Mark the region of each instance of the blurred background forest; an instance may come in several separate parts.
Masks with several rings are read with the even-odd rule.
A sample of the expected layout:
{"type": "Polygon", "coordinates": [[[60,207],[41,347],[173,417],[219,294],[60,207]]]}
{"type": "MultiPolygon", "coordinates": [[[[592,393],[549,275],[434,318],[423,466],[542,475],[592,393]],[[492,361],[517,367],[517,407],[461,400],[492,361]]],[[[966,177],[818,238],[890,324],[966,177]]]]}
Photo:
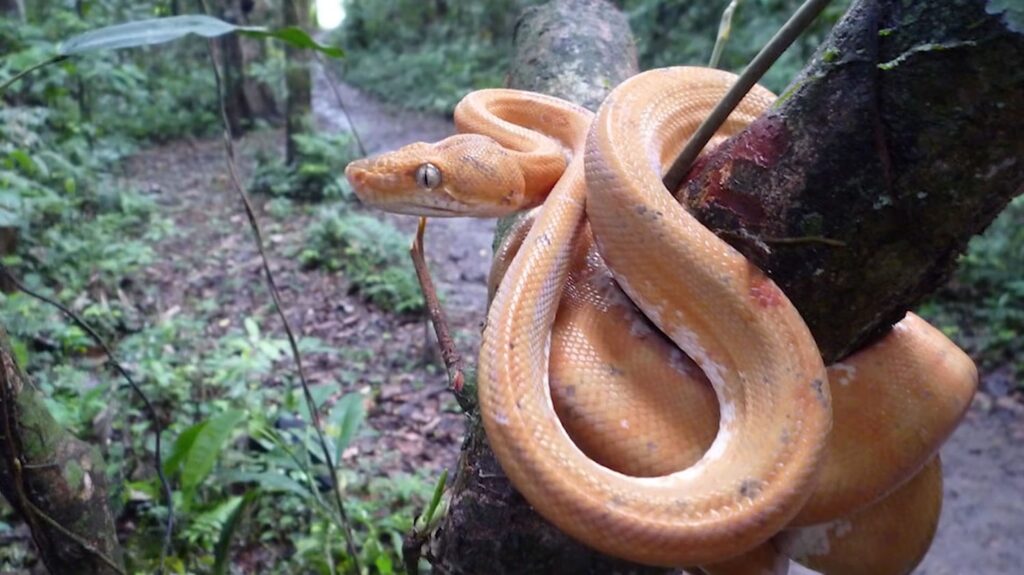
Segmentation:
{"type": "MultiPolygon", "coordinates": [[[[309,429],[285,338],[270,305],[243,213],[231,191],[219,136],[223,128],[206,42],[194,38],[151,48],[102,53],[45,67],[0,92],[0,254],[7,269],[28,287],[68,306],[98,329],[155,405],[164,426],[164,468],[172,480],[178,523],[167,564],[171,572],[349,573],[353,563],[327,494],[325,465],[309,429]]],[[[342,177],[343,166],[360,153],[353,134],[323,128],[307,108],[294,117],[286,101],[289,69],[306,76],[306,101],[328,116],[341,115],[327,78],[335,78],[377,99],[444,125],[456,102],[472,89],[501,85],[509,63],[516,16],[532,1],[370,0],[206,0],[210,13],[234,23],[280,26],[288,9],[298,9],[298,23],[347,53],[341,59],[301,58],[274,41],[225,36],[213,42],[224,66],[230,132],[237,138],[245,182],[259,204],[275,272],[282,274],[288,316],[299,325],[300,341],[336,459],[362,565],[371,573],[392,573],[400,569],[401,539],[429,500],[443,469],[452,465],[462,437],[457,405],[435,391],[443,380],[434,360],[423,357],[423,306],[406,253],[408,228],[357,207],[342,177]]],[[[43,394],[58,423],[102,450],[111,484],[110,500],[131,572],[154,572],[167,513],[151,463],[154,443],[149,415],[85,332],[56,309],[22,293],[3,277],[0,317],[14,355],[43,394]]],[[[953,281],[919,310],[972,354],[984,372],[983,390],[999,398],[1019,395],[1024,357],[1024,204],[1019,197],[963,257],[953,281]]],[[[82,31],[124,21],[204,11],[193,0],[0,0],[0,83],[53,55],[56,43],[82,31]]],[[[619,0],[635,33],[642,68],[708,62],[725,1],[619,0]]],[[[720,66],[739,71],[800,3],[796,0],[745,0],[737,11],[720,66]]],[[[762,81],[781,93],[850,3],[837,0],[762,81]]],[[[0,572],[23,572],[36,561],[28,534],[11,507],[0,505],[0,572]]],[[[459,344],[472,350],[475,324],[468,319],[459,344]]]]}

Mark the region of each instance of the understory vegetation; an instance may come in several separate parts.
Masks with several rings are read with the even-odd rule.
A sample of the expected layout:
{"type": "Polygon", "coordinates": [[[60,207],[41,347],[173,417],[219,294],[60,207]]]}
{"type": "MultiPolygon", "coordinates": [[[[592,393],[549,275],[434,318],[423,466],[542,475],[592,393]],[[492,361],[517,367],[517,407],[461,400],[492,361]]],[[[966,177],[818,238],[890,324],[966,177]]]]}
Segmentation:
{"type": "MultiPolygon", "coordinates": [[[[510,61],[513,30],[520,9],[540,2],[536,0],[493,0],[489,2],[423,2],[416,0],[381,2],[345,0],[346,20],[334,36],[348,51],[348,57],[340,64],[344,78],[381,98],[403,106],[450,114],[458,100],[474,89],[501,86],[510,61]]],[[[615,3],[627,14],[636,39],[641,69],[677,65],[707,65],[715,44],[723,9],[729,2],[696,2],[680,0],[619,0],[615,3]]],[[[747,0],[740,2],[732,20],[731,34],[718,67],[739,72],[799,6],[802,0],[747,0]]],[[[849,5],[849,0],[834,0],[811,28],[775,64],[761,82],[779,94],[802,67],[849,5]]]]}
{"type": "MultiPolygon", "coordinates": [[[[172,483],[177,526],[165,567],[171,573],[225,572],[229,561],[252,563],[266,573],[333,573],[353,569],[331,496],[329,476],[295,377],[287,340],[260,327],[277,320],[271,312],[239,319],[224,329],[211,329],[219,304],[214,299],[185,310],[163,308],[161,286],[147,282],[147,270],[159,261],[154,245],[190,233],[174,227],[166,214],[166,189],[129,183],[121,162],[144,147],[181,138],[213,137],[221,130],[215,87],[204,42],[184,42],[151,49],[113,52],[46,67],[0,93],[0,245],[3,265],[30,290],[63,303],[100,332],[155,406],[162,420],[164,470],[172,483]]],[[[0,297],[0,323],[10,335],[13,353],[46,398],[51,414],[76,436],[102,448],[111,485],[110,503],[124,541],[130,573],[153,573],[159,568],[167,510],[152,462],[155,447],[151,417],[88,334],[55,308],[6,285],[0,297]]],[[[325,210],[296,248],[308,266],[343,270],[354,289],[384,309],[410,314],[421,307],[407,260],[407,241],[389,226],[351,211],[341,172],[355,152],[349,135],[312,135],[300,136],[300,159],[295,168],[285,167],[278,151],[257,158],[251,187],[270,202],[266,217],[273,220],[325,210]]],[[[368,463],[355,463],[344,456],[355,436],[373,432],[363,424],[369,390],[342,394],[356,385],[352,373],[339,372],[337,381],[313,387],[314,399],[322,406],[327,445],[338,467],[346,506],[359,545],[359,562],[377,573],[393,573],[399,564],[402,537],[431,493],[436,478],[425,472],[382,475],[368,463]]],[[[106,24],[166,14],[167,4],[108,0],[84,3],[83,13],[52,1],[26,19],[0,18],[0,82],[50,57],[57,42],[77,32],[106,24]]],[[[26,529],[10,507],[0,502],[0,572],[18,571],[35,563],[26,529]]],[[[348,353],[313,337],[299,340],[300,351],[314,362],[348,353]]],[[[284,66],[267,64],[260,71],[264,80],[281,83],[284,66]]]]}

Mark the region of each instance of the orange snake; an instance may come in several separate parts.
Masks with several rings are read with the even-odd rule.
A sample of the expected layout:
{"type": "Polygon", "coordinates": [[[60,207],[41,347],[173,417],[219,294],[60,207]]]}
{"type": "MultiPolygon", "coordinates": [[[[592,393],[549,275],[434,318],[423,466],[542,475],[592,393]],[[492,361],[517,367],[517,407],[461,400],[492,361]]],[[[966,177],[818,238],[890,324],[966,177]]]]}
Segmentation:
{"type": "MultiPolygon", "coordinates": [[[[482,90],[468,95],[455,110],[459,134],[435,144],[420,143],[350,164],[345,173],[363,202],[388,211],[418,215],[496,217],[539,206],[529,222],[516,226],[497,255],[491,279],[494,292],[481,347],[478,375],[480,409],[491,446],[514,485],[540,513],[570,535],[603,552],[642,563],[667,566],[702,565],[711,573],[752,573],[778,562],[778,549],[813,565],[832,560],[804,544],[809,532],[795,527],[864,516],[877,522],[875,509],[892,509],[889,494],[912,490],[920,501],[941,499],[941,481],[910,480],[938,467],[934,454],[964,413],[978,379],[972,361],[939,332],[911,314],[884,339],[826,371],[809,330],[782,291],[744,257],[697,222],[663,187],[660,174],[735,79],[731,73],[683,66],[644,72],[617,86],[595,114],[553,97],[510,90],[482,90]]],[[[712,145],[742,129],[771,105],[774,95],[756,86],[720,129],[712,145]]],[[[907,572],[921,557],[906,551],[887,572],[907,572]]],[[[934,525],[909,545],[927,549],[934,525]]]]}

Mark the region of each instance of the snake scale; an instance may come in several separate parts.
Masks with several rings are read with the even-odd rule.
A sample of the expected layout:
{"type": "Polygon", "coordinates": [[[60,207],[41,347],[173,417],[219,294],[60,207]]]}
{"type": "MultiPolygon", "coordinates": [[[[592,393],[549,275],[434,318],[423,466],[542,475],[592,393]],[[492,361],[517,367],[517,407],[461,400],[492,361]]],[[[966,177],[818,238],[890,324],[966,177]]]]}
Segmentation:
{"type": "MultiPolygon", "coordinates": [[[[498,250],[490,279],[493,295],[479,355],[479,405],[490,444],[513,484],[542,515],[571,536],[603,552],[644,564],[701,567],[710,574],[784,572],[789,556],[827,573],[907,573],[923,556],[933,535],[941,499],[941,475],[936,453],[964,413],[978,381],[974,363],[939,331],[911,313],[881,340],[826,370],[809,330],[790,301],[771,279],[690,215],[661,184],[662,173],[735,79],[733,74],[706,68],[674,67],[640,73],[614,89],[596,113],[542,94],[498,89],[472,92],[455,109],[458,134],[437,143],[419,143],[350,164],[345,173],[363,203],[388,211],[425,216],[497,217],[532,209],[498,250]],[[878,539],[877,528],[899,515],[916,517],[904,538],[878,539]]],[[[773,94],[755,86],[719,130],[711,146],[742,130],[773,103],[773,94]]]]}

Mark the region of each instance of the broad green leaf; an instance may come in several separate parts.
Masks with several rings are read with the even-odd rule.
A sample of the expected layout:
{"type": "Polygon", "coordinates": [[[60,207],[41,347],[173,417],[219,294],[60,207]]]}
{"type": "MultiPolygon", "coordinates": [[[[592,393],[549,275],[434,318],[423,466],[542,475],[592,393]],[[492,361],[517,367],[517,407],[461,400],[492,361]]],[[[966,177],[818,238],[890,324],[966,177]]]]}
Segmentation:
{"type": "Polygon", "coordinates": [[[256,341],[260,339],[260,329],[258,324],[250,317],[246,317],[243,321],[243,325],[248,337],[252,341],[256,341]]]}
{"type": "Polygon", "coordinates": [[[310,491],[301,483],[282,473],[270,471],[266,472],[237,472],[228,474],[226,478],[230,483],[253,482],[260,486],[264,491],[273,492],[288,492],[299,496],[304,499],[310,496],[310,491]]]}
{"type": "Polygon", "coordinates": [[[333,58],[343,58],[345,53],[341,48],[320,44],[300,28],[292,26],[273,30],[253,27],[239,27],[238,32],[247,36],[261,38],[273,38],[281,40],[295,47],[315,50],[333,58]]]}
{"type": "Polygon", "coordinates": [[[203,15],[184,15],[136,21],[99,28],[75,36],[61,43],[57,49],[59,55],[69,56],[94,51],[146,46],[168,42],[193,34],[209,38],[219,36],[235,31],[238,27],[218,19],[203,15]]]}
{"type": "Polygon", "coordinates": [[[343,451],[349,444],[363,421],[365,414],[362,395],[358,393],[349,393],[340,399],[334,407],[332,415],[332,422],[339,427],[339,431],[336,443],[335,463],[340,462],[343,451]]]}
{"type": "Polygon", "coordinates": [[[248,491],[241,499],[238,505],[234,508],[225,522],[222,526],[217,543],[214,550],[215,556],[215,561],[212,572],[216,575],[223,575],[227,573],[230,566],[230,549],[231,541],[243,515],[248,507],[258,496],[258,491],[248,491]]]}
{"type": "Polygon", "coordinates": [[[174,443],[170,454],[164,461],[163,465],[164,473],[170,475],[176,472],[181,463],[185,458],[191,449],[198,435],[208,423],[208,421],[203,421],[188,428],[179,435],[174,443]]]}
{"type": "Polygon", "coordinates": [[[316,50],[330,57],[337,58],[344,56],[344,51],[339,48],[320,44],[298,27],[289,27],[274,29],[252,26],[237,26],[219,19],[203,15],[182,15],[136,21],[99,28],[71,37],[57,46],[57,53],[62,56],[72,56],[95,51],[139,47],[170,42],[193,34],[208,38],[217,37],[234,31],[252,37],[278,39],[298,48],[316,50]]]}
{"type": "Polygon", "coordinates": [[[440,503],[446,484],[448,471],[444,470],[436,485],[430,502],[423,516],[423,523],[428,529],[432,522],[436,511],[440,503]]]}
{"type": "Polygon", "coordinates": [[[182,471],[182,489],[187,493],[192,492],[207,476],[212,470],[222,450],[225,443],[229,440],[234,429],[245,417],[246,413],[241,410],[229,410],[209,420],[197,436],[184,462],[184,467],[182,471]]]}

